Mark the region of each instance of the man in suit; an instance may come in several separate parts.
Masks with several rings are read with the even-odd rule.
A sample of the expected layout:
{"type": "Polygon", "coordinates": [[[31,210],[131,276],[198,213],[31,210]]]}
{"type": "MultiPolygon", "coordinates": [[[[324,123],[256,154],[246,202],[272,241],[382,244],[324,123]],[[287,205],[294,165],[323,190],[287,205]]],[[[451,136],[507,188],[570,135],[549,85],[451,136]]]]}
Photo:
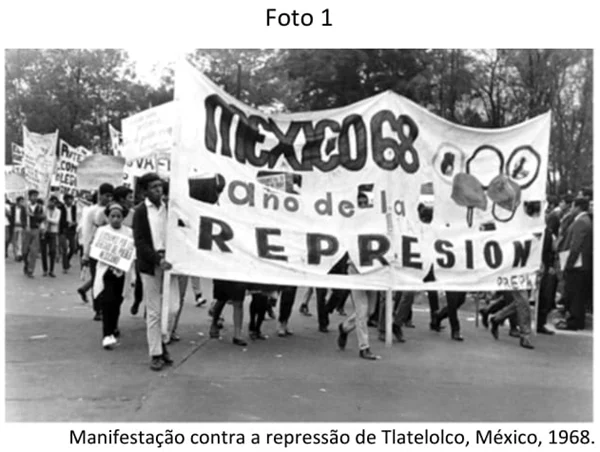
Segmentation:
{"type": "Polygon", "coordinates": [[[139,188],[145,192],[145,200],[137,206],[133,218],[133,232],[139,271],[142,279],[147,312],[146,319],[148,348],[151,359],[150,368],[155,371],[161,371],[165,365],[169,365],[173,362],[162,339],[161,323],[162,311],[163,277],[164,271],[172,269],[171,264],[166,261],[167,207],[162,201],[163,191],[163,182],[156,173],[148,173],[139,178],[139,188]]]}
{"type": "Polygon", "coordinates": [[[59,229],[59,244],[60,256],[62,257],[63,271],[66,274],[70,268],[70,260],[76,251],[76,244],[77,216],[76,205],[74,205],[74,197],[70,194],[65,194],[63,198],[64,203],[58,203],[57,208],[61,211],[59,229]]]}
{"type": "Polygon", "coordinates": [[[588,213],[589,203],[588,198],[575,198],[573,209],[574,219],[566,233],[564,245],[560,250],[568,253],[564,270],[566,299],[569,316],[567,321],[557,325],[558,329],[579,330],[585,327],[585,307],[593,298],[593,231],[592,222],[588,213]]]}

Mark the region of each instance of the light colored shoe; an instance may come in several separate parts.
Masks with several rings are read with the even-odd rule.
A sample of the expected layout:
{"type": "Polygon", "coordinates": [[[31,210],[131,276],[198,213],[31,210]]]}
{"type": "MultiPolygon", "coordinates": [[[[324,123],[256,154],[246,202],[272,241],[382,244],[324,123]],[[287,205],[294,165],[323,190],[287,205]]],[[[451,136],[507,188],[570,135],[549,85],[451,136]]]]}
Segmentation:
{"type": "Polygon", "coordinates": [[[108,350],[112,349],[117,343],[117,342],[116,338],[112,335],[103,338],[102,344],[103,348],[107,349],[108,350]]]}

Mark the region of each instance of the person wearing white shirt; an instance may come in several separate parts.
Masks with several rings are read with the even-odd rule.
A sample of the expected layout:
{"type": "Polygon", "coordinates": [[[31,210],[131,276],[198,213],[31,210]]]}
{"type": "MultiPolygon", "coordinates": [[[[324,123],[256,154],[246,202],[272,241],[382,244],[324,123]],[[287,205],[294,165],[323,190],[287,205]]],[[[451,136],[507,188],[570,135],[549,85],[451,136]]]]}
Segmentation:
{"type": "Polygon", "coordinates": [[[151,360],[150,368],[155,371],[159,371],[165,366],[173,363],[162,336],[162,312],[163,272],[172,268],[165,258],[166,252],[167,213],[166,206],[162,200],[163,192],[163,182],[156,173],[148,173],[139,178],[139,185],[145,194],[145,200],[136,208],[133,219],[133,232],[139,271],[141,276],[147,313],[146,318],[148,349],[151,360]]]}
{"type": "Polygon", "coordinates": [[[56,261],[59,226],[61,212],[57,207],[58,200],[55,196],[51,196],[48,201],[47,207],[45,210],[46,224],[45,231],[41,236],[40,245],[41,243],[41,254],[42,260],[43,276],[55,277],[54,270],[56,261]]]}
{"type": "Polygon", "coordinates": [[[86,215],[82,220],[82,244],[83,248],[82,265],[90,268],[91,280],[87,282],[77,290],[83,301],[87,303],[87,298],[86,294],[88,290],[92,290],[93,307],[95,312],[94,321],[101,321],[102,319],[100,303],[96,299],[93,289],[93,283],[95,275],[97,261],[90,258],[90,249],[97,228],[102,226],[108,223],[104,210],[112,200],[114,188],[111,184],[104,183],[99,186],[97,200],[97,204],[90,208],[86,215]]]}

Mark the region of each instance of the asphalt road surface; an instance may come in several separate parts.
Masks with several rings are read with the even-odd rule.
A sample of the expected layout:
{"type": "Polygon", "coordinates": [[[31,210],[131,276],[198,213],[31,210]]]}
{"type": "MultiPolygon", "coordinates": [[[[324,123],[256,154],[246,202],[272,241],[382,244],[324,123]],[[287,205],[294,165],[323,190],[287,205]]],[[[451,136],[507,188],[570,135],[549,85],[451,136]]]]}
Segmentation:
{"type": "MultiPolygon", "coordinates": [[[[115,421],[191,422],[226,421],[317,421],[462,422],[591,421],[593,408],[592,386],[593,364],[592,331],[560,332],[553,336],[534,336],[535,350],[525,350],[502,327],[498,342],[482,327],[475,327],[473,303],[466,303],[460,313],[465,343],[450,340],[448,328],[439,334],[430,330],[426,303],[417,302],[414,314],[415,329],[405,329],[406,343],[387,348],[377,340],[376,330],[370,329],[371,349],[382,358],[374,362],[359,359],[355,334],[351,334],[345,352],[336,348],[336,326],[343,318],[334,312],[329,334],[318,333],[316,316],[304,317],[298,311],[302,290],[298,293],[290,325],[295,335],[282,339],[275,335],[276,322],[268,319],[262,329],[270,338],[241,347],[231,344],[231,306],[223,312],[226,320],[222,340],[208,339],[208,307],[196,308],[189,290],[180,326],[181,341],[169,347],[176,365],[158,373],[150,370],[145,341],[145,324],[141,315],[131,316],[128,303],[123,305],[121,323],[121,345],[111,352],[101,348],[101,323],[93,321],[91,307],[82,303],[75,290],[80,282],[76,271],[64,276],[59,268],[56,279],[41,277],[39,263],[35,280],[24,277],[21,265],[6,259],[6,421],[115,421]]],[[[316,313],[314,297],[309,308],[316,313]]]]}

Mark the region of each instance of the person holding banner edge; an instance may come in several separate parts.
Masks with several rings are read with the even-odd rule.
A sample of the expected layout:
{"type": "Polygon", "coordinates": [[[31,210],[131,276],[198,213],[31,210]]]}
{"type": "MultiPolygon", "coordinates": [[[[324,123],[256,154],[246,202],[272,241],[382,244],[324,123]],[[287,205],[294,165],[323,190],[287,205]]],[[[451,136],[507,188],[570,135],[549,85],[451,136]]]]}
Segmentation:
{"type": "Polygon", "coordinates": [[[145,200],[136,208],[133,218],[133,233],[139,270],[144,290],[144,299],[146,303],[146,328],[149,354],[151,359],[150,368],[155,371],[161,371],[165,365],[171,365],[173,362],[162,338],[161,323],[162,313],[163,273],[172,268],[171,264],[165,260],[167,225],[167,208],[162,201],[163,191],[163,182],[156,173],[146,173],[139,180],[139,186],[144,192],[145,200]]]}

